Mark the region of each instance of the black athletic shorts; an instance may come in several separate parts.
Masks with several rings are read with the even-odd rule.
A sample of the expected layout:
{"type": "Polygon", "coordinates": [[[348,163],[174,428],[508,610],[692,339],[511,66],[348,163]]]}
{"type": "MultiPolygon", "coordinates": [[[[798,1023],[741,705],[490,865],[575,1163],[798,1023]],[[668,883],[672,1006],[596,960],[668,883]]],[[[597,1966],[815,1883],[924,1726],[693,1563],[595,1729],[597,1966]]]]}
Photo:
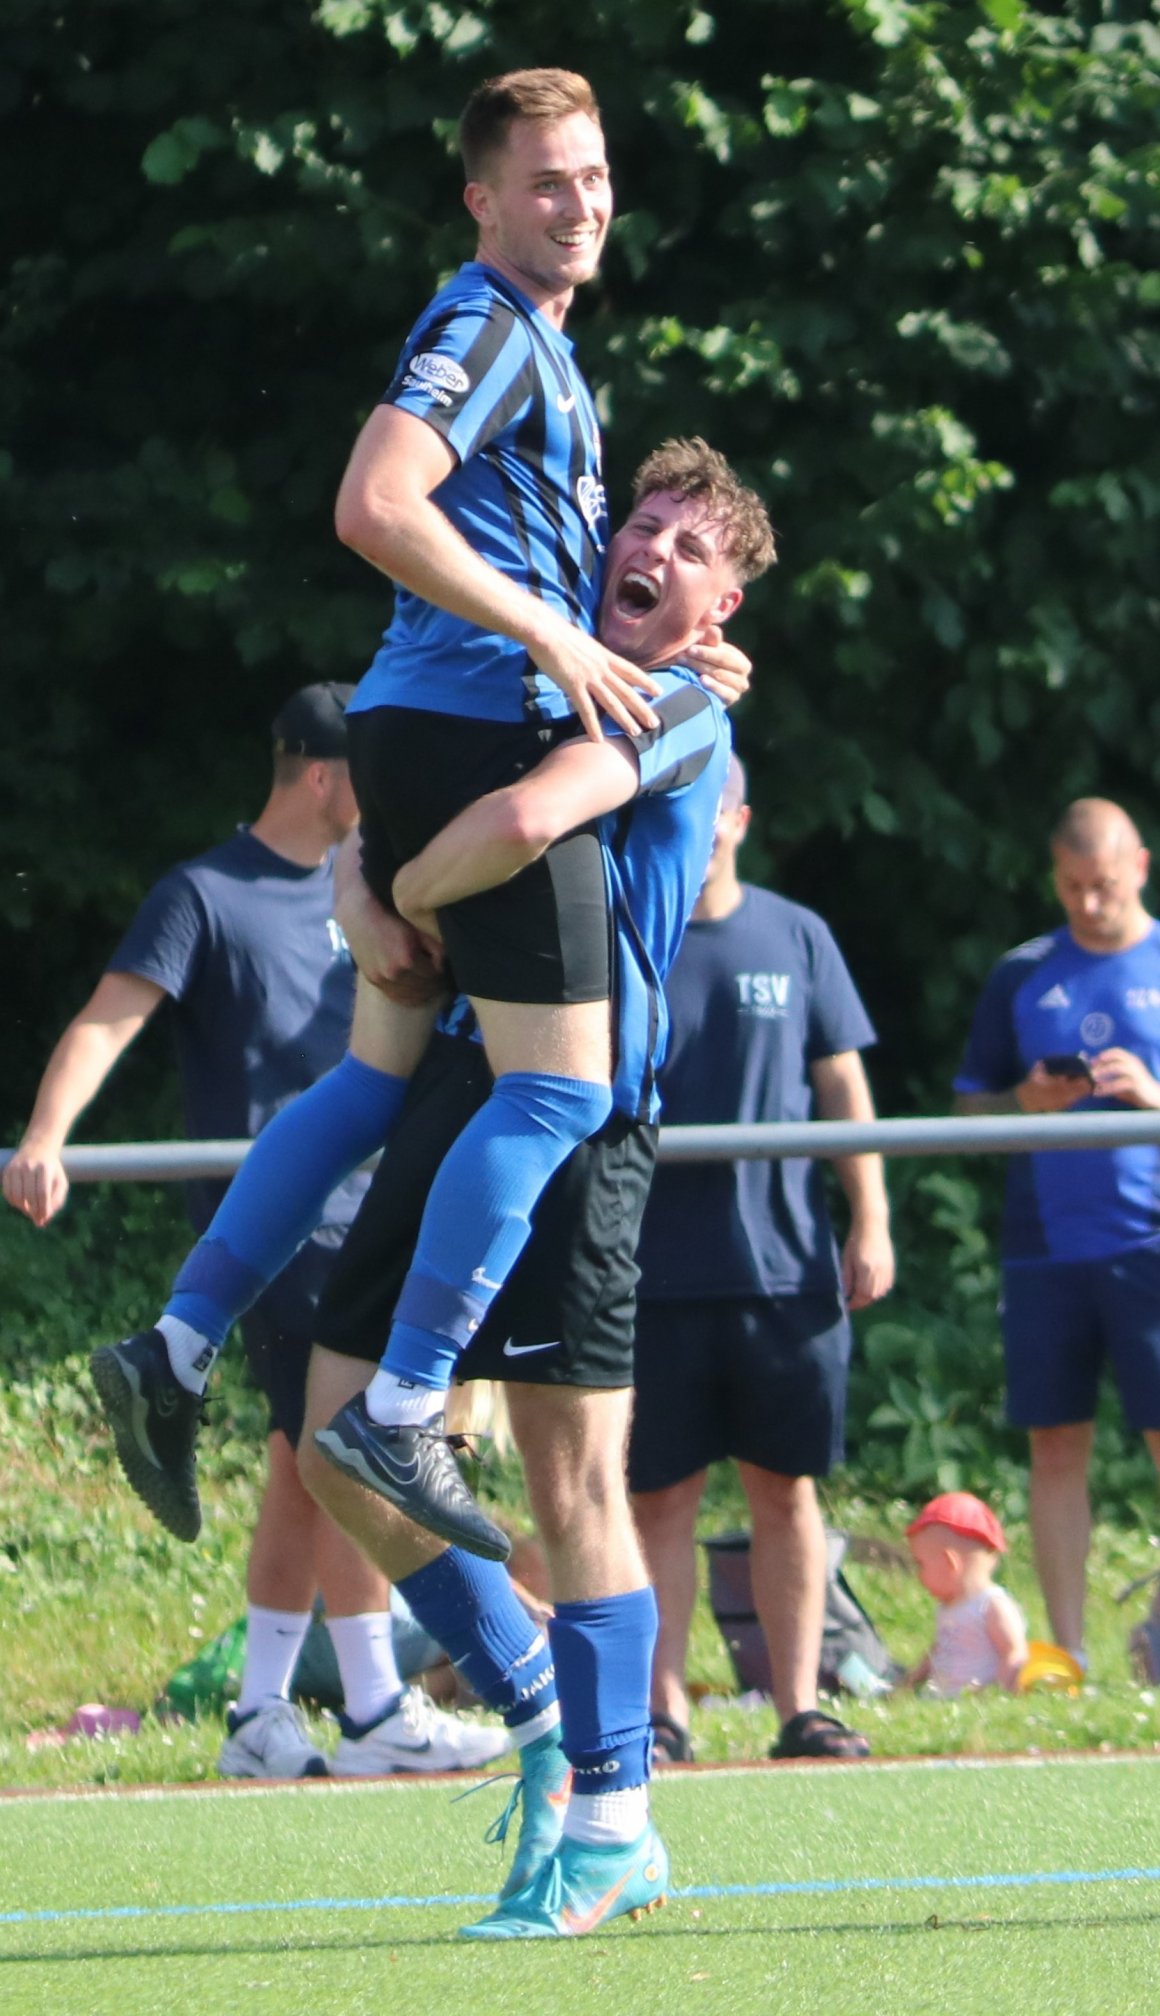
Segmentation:
{"type": "Polygon", "coordinates": [[[636,1321],[636,1398],[627,1463],[632,1491],[656,1491],[680,1483],[716,1461],[731,1457],[781,1475],[822,1477],[842,1458],[851,1333],[844,1305],[836,1292],[750,1299],[640,1304],[636,1321]]]}
{"type": "MultiPolygon", "coordinates": [[[[481,797],[524,776],[557,745],[578,733],[575,719],[547,726],[475,720],[407,708],[381,707],[347,717],[351,777],[359,807],[364,877],[380,901],[389,904],[394,874],[460,811],[481,797]]],[[[440,911],[440,929],[458,990],[477,998],[533,1004],[566,1004],[605,1000],[610,995],[611,933],[602,852],[595,831],[588,827],[567,835],[514,879],[440,911]]]]}
{"type": "MultiPolygon", "coordinates": [[[[459,1377],[603,1388],[631,1386],[637,1271],[635,1254],[656,1153],[656,1129],[615,1114],[599,1133],[578,1147],[554,1177],[534,1210],[531,1241],[460,1362],[459,1377]]],[[[383,1352],[399,1289],[409,1266],[428,1189],[447,1148],[488,1095],[492,1081],[479,1045],[462,1038],[435,1036],[412,1082],[397,1127],[334,1267],[320,1305],[315,1336],[326,1349],[377,1364],[383,1352]]]]}

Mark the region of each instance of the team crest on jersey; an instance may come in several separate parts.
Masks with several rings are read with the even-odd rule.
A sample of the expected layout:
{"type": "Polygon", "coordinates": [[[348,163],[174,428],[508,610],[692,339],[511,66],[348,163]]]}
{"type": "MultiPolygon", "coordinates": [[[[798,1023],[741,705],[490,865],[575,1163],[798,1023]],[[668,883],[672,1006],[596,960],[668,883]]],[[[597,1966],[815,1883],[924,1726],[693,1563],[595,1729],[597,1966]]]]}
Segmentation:
{"type": "Polygon", "coordinates": [[[470,380],[465,370],[455,361],[437,353],[418,353],[410,358],[407,368],[409,374],[430,388],[462,397],[470,388],[470,380]]]}
{"type": "Polygon", "coordinates": [[[603,484],[594,476],[586,474],[579,479],[577,486],[577,498],[580,510],[590,531],[595,532],[604,518],[606,509],[606,493],[603,484]]]}
{"type": "Polygon", "coordinates": [[[1081,1039],[1085,1046],[1096,1049],[1107,1045],[1114,1032],[1114,1022],[1112,1017],[1102,1012],[1093,1012],[1084,1016],[1080,1026],[1081,1039]]]}

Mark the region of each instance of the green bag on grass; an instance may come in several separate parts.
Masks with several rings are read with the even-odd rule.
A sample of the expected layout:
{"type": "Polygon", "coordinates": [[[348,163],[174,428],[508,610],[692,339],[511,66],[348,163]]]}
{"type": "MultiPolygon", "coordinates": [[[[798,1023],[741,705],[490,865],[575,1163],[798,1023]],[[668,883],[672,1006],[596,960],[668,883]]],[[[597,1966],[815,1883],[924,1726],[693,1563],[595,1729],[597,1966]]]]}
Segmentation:
{"type": "Polygon", "coordinates": [[[246,1621],[244,1617],[236,1620],[172,1675],[154,1705],[154,1712],[159,1718],[172,1717],[195,1721],[202,1714],[221,1714],[237,1697],[240,1687],[246,1644],[246,1621]]]}

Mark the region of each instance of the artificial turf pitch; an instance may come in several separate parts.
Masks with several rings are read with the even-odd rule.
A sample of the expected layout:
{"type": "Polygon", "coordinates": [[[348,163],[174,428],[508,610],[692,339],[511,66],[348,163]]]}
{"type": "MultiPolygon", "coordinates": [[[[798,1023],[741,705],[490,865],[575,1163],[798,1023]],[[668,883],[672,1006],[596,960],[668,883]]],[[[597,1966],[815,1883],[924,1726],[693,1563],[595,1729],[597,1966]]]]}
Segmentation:
{"type": "Polygon", "coordinates": [[[663,1913],[579,1940],[484,1947],[456,1940],[456,1927],[484,1915],[504,1865],[481,1837],[508,1787],[503,1783],[455,1804],[461,1780],[9,1798],[0,1800],[0,2012],[19,2016],[213,2016],[226,2009],[261,2016],[445,2016],[597,2016],[685,2016],[685,2012],[771,2012],[771,2016],[1009,2016],[1155,2016],[1160,2007],[1160,1758],[1069,1758],[666,1773],[656,1785],[654,1810],[673,1857],[673,1892],[663,1913]]]}

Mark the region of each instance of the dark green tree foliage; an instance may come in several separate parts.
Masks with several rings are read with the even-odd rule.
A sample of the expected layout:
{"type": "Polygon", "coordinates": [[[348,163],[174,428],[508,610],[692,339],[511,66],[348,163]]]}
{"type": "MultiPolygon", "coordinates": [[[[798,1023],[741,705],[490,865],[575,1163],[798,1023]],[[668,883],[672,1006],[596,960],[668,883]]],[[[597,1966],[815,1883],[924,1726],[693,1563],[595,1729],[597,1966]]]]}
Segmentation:
{"type": "Polygon", "coordinates": [[[819,0],[594,0],[568,20],[542,0],[400,7],[379,0],[11,0],[1,96],[9,171],[0,190],[6,260],[0,387],[6,733],[0,761],[0,886],[18,1111],[43,1047],[149,876],[253,807],[264,785],[264,723],[284,691],[312,676],[357,677],[389,609],[389,589],[334,543],[329,508],[348,446],[429,288],[470,248],[451,137],[455,112],[478,77],[520,61],[559,60],[591,74],[605,109],[622,210],[604,278],[578,305],[575,330],[606,415],[614,497],[645,448],[670,431],[704,431],[769,495],[783,555],[740,632],[759,662],[759,687],[740,724],[760,810],[754,860],[833,919],[881,1023],[886,1103],[940,1102],[974,988],[994,954],[1044,916],[1043,833],[1057,805],[1081,790],[1113,790],[1147,818],[1156,766],[1157,301],[1160,33],[1150,6],[819,0]]]}
{"type": "MultiPolygon", "coordinates": [[[[1076,0],[1035,8],[1014,0],[593,0],[569,11],[543,0],[417,5],[361,0],[7,0],[0,100],[6,171],[0,182],[0,579],[3,583],[0,904],[7,1060],[0,1115],[11,1139],[52,1041],[151,878],[255,810],[266,787],[266,724],[282,696],[305,679],[358,677],[390,609],[390,589],[334,541],[330,507],[348,449],[422,301],[471,248],[453,143],[454,116],[479,78],[520,63],[561,62],[591,75],[605,112],[621,207],[603,277],[578,300],[573,329],[607,421],[612,497],[623,500],[635,461],[665,433],[702,431],[770,498],[783,558],[738,621],[759,676],[738,728],[758,807],[749,870],[822,910],[836,928],[884,1038],[874,1071],[883,1109],[941,1108],[978,983],[996,954],[1051,916],[1043,843],[1057,807],[1081,791],[1115,794],[1151,829],[1160,711],[1154,676],[1158,616],[1160,39],[1156,5],[1076,0]]],[[[994,1411],[993,1265],[973,1177],[915,1167],[899,1175],[908,1288],[873,1329],[854,1411],[870,1475],[909,1486],[1006,1476],[994,1411]]],[[[144,1132],[139,1100],[110,1098],[86,1133],[144,1132]]]]}

